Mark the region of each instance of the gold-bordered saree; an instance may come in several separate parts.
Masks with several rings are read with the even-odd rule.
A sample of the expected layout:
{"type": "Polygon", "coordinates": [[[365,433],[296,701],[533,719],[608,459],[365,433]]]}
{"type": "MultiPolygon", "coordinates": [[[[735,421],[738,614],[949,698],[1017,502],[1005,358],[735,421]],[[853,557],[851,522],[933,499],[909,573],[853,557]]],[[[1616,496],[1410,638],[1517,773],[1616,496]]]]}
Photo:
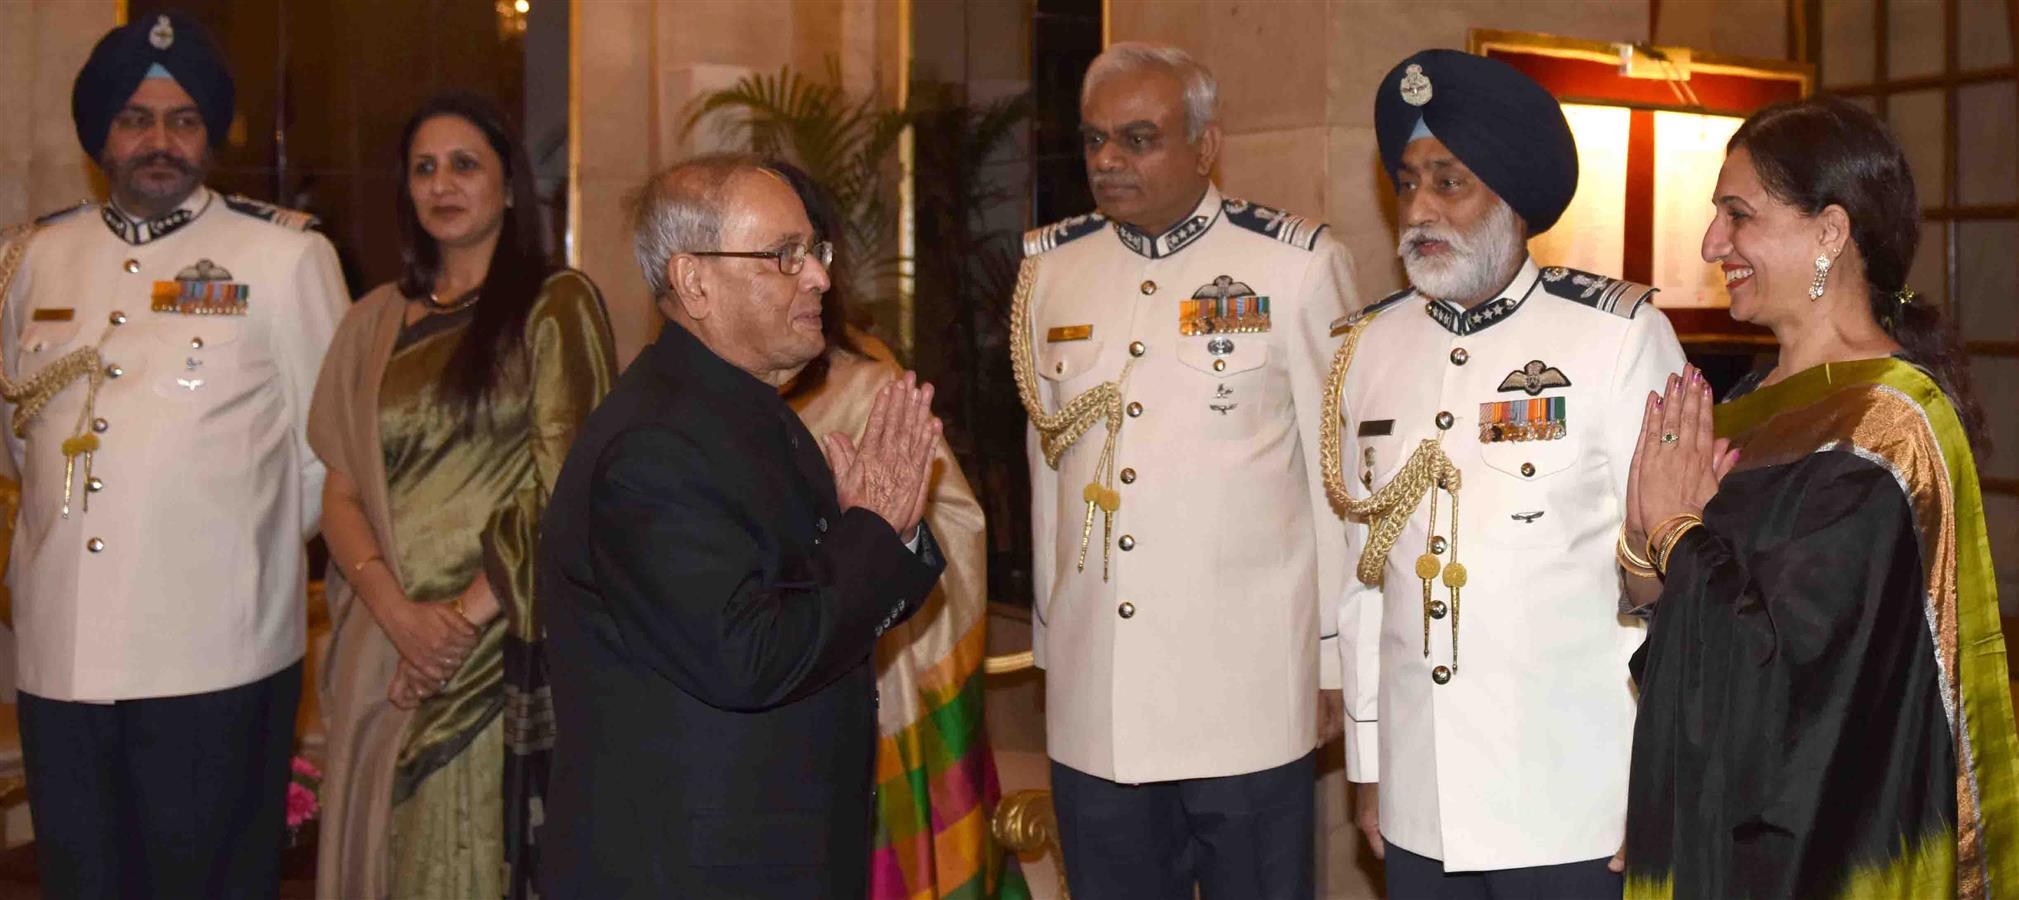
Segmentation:
{"type": "Polygon", "coordinates": [[[1643,691],[1634,744],[1626,844],[1629,897],[1980,897],[2019,894],[2019,767],[2006,659],[1977,474],[1959,416],[1936,383],[1916,366],[1891,358],[1818,366],[1718,406],[1717,430],[1742,454],[1704,512],[1705,523],[1678,543],[1635,673],[1643,691]]]}
{"type": "Polygon", "coordinates": [[[326,579],[334,632],[320,688],[328,742],[316,895],[331,898],[534,896],[538,830],[552,738],[552,716],[533,585],[539,517],[578,427],[615,381],[614,344],[600,295],[585,275],[564,269],[548,277],[528,314],[510,377],[488,396],[483,414],[471,424],[440,386],[469,321],[467,314],[403,325],[408,301],[389,283],[363,297],[344,319],[324,361],[309,422],[309,442],[329,467],[356,482],[377,543],[410,600],[447,604],[482,572],[504,611],[446,687],[411,711],[395,709],[385,695],[399,654],[332,563],[326,579]]]}

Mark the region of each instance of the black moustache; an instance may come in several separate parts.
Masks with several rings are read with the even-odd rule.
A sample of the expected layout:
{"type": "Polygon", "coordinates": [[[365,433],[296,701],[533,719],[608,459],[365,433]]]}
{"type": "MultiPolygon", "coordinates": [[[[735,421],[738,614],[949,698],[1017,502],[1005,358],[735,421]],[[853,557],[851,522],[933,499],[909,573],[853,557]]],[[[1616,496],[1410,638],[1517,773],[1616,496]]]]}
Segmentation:
{"type": "Polygon", "coordinates": [[[130,165],[130,169],[136,169],[158,163],[175,169],[186,174],[195,172],[195,167],[173,154],[163,151],[158,151],[134,160],[130,165]]]}

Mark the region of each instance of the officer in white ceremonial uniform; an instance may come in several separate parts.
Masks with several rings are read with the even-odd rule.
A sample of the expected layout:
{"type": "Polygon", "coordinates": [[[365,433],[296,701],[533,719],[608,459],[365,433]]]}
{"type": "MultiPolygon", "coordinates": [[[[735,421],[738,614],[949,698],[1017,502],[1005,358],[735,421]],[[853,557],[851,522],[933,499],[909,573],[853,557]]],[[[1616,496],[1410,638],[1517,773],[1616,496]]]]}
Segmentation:
{"type": "Polygon", "coordinates": [[[1014,316],[1019,385],[1035,425],[1031,445],[1037,657],[1046,671],[1048,747],[1070,888],[1081,899],[1192,897],[1195,883],[1205,897],[1309,897],[1313,889],[1313,749],[1321,735],[1320,687],[1337,688],[1332,649],[1320,651],[1344,577],[1341,527],[1323,495],[1316,458],[1322,376],[1333,346],[1330,321],[1352,308],[1348,257],[1323,225],[1220,195],[1207,178],[1218,143],[1211,76],[1177,49],[1119,43],[1091,64],[1081,103],[1088,173],[1102,211],[1031,232],[1014,316]]]}
{"type": "Polygon", "coordinates": [[[61,212],[8,233],[0,260],[0,351],[4,351],[7,449],[21,480],[22,498],[8,575],[14,599],[21,723],[41,875],[54,896],[271,896],[277,891],[284,804],[305,641],[305,542],[317,530],[322,469],[305,441],[305,417],[322,355],[349,300],[334,252],[305,215],[217,193],[201,185],[210,152],[232,119],[231,78],[209,37],[187,18],[149,16],[106,35],[78,78],[73,101],[81,142],[106,173],[113,199],[61,212]]]}
{"type": "Polygon", "coordinates": [[[1348,713],[1348,778],[1360,784],[1361,826],[1385,860],[1391,897],[1618,896],[1622,883],[1609,864],[1621,844],[1635,703],[1625,665],[1643,632],[1619,614],[1626,585],[1613,557],[1643,403],[1685,361],[1673,331],[1644,286],[1530,260],[1524,242],[1553,225],[1575,191],[1576,147],[1556,101],[1530,79],[1502,63],[1454,51],[1430,50],[1405,59],[1383,81],[1375,104],[1382,161],[1397,185],[1401,253],[1413,285],[1349,319],[1331,389],[1344,395],[1328,489],[1349,515],[1349,568],[1358,570],[1339,615],[1348,713]]]}

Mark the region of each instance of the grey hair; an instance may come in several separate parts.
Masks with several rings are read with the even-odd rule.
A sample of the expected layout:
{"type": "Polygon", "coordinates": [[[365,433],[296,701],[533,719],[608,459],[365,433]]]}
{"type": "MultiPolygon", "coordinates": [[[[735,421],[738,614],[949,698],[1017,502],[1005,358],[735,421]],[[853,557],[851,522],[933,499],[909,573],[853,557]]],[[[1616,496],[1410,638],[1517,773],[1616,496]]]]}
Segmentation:
{"type": "Polygon", "coordinates": [[[655,301],[671,294],[668,271],[670,262],[677,253],[718,249],[728,185],[740,173],[764,169],[760,159],[747,154],[722,153],[697,156],[659,172],[630,196],[628,201],[632,216],[635,260],[655,301]]]}
{"type": "Polygon", "coordinates": [[[1186,140],[1196,143],[1208,127],[1218,121],[1218,82],[1212,72],[1179,47],[1138,42],[1120,42],[1110,46],[1090,63],[1085,75],[1080,99],[1083,108],[1096,86],[1116,76],[1148,69],[1163,71],[1177,78],[1183,86],[1186,140]]]}

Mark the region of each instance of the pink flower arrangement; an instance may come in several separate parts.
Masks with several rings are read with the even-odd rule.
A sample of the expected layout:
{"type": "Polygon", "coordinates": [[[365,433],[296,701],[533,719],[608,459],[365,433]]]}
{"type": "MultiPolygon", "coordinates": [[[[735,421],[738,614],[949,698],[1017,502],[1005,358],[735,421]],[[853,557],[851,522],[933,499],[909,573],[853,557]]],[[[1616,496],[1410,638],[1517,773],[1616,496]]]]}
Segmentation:
{"type": "Polygon", "coordinates": [[[291,759],[291,777],[286,796],[286,824],[291,834],[297,832],[306,823],[318,817],[320,810],[318,791],[323,773],[311,763],[298,755],[291,759]]]}

